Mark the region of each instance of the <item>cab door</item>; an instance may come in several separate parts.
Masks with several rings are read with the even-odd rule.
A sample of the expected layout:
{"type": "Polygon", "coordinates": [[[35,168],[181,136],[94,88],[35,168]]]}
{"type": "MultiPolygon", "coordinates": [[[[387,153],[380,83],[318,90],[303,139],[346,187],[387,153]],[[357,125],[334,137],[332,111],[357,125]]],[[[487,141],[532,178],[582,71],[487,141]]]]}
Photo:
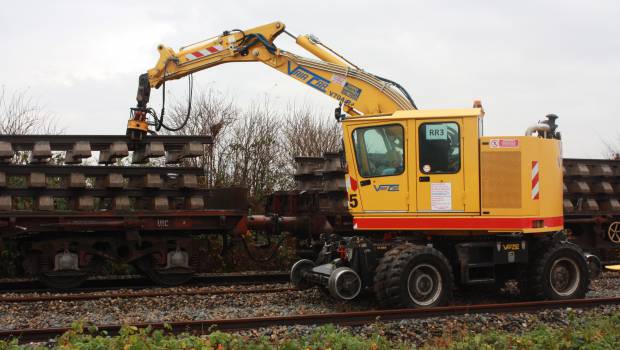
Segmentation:
{"type": "Polygon", "coordinates": [[[415,122],[417,137],[417,165],[415,163],[417,195],[416,201],[418,212],[444,213],[449,212],[465,212],[463,156],[461,141],[462,137],[463,122],[462,118],[434,119],[419,119],[415,122]]]}
{"type": "Polygon", "coordinates": [[[353,205],[360,206],[363,212],[405,212],[409,209],[408,200],[408,182],[406,172],[406,153],[408,149],[405,134],[406,124],[399,122],[385,122],[387,123],[358,124],[351,128],[351,140],[355,161],[355,173],[350,171],[350,182],[354,183],[360,198],[358,203],[350,198],[349,205],[354,211],[353,205]]]}

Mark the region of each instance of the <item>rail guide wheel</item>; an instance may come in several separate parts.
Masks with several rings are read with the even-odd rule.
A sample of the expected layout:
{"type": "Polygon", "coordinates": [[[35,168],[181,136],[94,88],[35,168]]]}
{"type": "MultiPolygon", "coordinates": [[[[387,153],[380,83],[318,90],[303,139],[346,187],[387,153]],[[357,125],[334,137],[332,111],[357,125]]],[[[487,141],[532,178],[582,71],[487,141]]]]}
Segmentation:
{"type": "Polygon", "coordinates": [[[361,291],[362,283],[361,279],[357,273],[353,269],[346,267],[338,267],[330,275],[328,282],[328,290],[331,296],[340,300],[351,300],[357,297],[361,291]]]}
{"type": "Polygon", "coordinates": [[[418,246],[407,243],[396,247],[386,253],[380,261],[376,271],[374,282],[374,289],[380,305],[384,307],[432,307],[446,304],[452,297],[453,276],[450,264],[442,253],[436,249],[425,246],[418,246]]]}
{"type": "Polygon", "coordinates": [[[305,272],[309,271],[317,265],[311,260],[307,259],[303,259],[298,261],[291,267],[290,276],[290,281],[294,288],[301,290],[307,289],[311,287],[311,284],[304,280],[303,275],[305,272]]]}

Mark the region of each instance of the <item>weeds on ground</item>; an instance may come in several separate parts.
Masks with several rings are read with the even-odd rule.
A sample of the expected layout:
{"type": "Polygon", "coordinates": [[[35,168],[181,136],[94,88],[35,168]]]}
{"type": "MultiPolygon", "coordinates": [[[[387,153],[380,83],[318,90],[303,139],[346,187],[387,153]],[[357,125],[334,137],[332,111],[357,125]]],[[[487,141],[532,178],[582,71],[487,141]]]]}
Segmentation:
{"type": "Polygon", "coordinates": [[[574,313],[569,313],[566,326],[556,328],[546,325],[540,325],[534,329],[520,334],[514,334],[501,331],[490,331],[479,334],[468,334],[462,333],[452,338],[447,342],[443,339],[434,339],[422,349],[470,350],[503,349],[517,350],[542,349],[620,349],[620,314],[609,316],[596,317],[596,315],[590,315],[586,317],[580,317],[574,313]]]}
{"type": "MultiPolygon", "coordinates": [[[[83,323],[75,322],[69,331],[57,339],[54,344],[38,345],[20,345],[17,340],[0,340],[0,350],[47,349],[51,348],[63,350],[86,349],[140,350],[147,349],[256,350],[298,350],[355,350],[412,349],[413,345],[394,342],[385,337],[385,328],[381,325],[373,327],[373,334],[362,337],[330,325],[319,327],[310,334],[300,338],[284,339],[275,341],[266,337],[254,339],[217,331],[201,336],[186,334],[170,335],[171,328],[160,329],[140,328],[129,326],[123,327],[117,336],[110,336],[104,331],[100,331],[95,327],[84,327],[83,323]]],[[[453,333],[452,337],[430,340],[422,349],[468,350],[489,349],[508,349],[512,350],[539,349],[620,349],[620,314],[609,316],[601,316],[591,315],[583,318],[570,315],[566,327],[553,328],[548,326],[541,326],[521,334],[515,334],[499,331],[490,331],[479,334],[471,334],[467,332],[453,333]]]]}

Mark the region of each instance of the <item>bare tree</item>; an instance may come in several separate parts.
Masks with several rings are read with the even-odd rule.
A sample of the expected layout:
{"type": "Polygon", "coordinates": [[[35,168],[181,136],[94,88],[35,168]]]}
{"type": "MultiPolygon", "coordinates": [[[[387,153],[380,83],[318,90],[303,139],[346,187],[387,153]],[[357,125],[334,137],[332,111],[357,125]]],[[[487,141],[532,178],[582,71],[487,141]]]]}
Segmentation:
{"type": "Polygon", "coordinates": [[[26,90],[19,91],[9,95],[3,85],[0,89],[0,134],[55,134],[63,132],[57,125],[56,120],[49,114],[28,95],[26,90]]]}
{"type": "Polygon", "coordinates": [[[342,135],[340,127],[334,118],[330,118],[319,113],[311,107],[307,106],[298,106],[294,104],[289,107],[284,119],[283,132],[283,146],[292,162],[292,159],[297,156],[313,156],[317,157],[321,156],[326,152],[336,152],[341,146],[342,135]]]}
{"type": "Polygon", "coordinates": [[[342,136],[341,129],[335,119],[321,113],[308,106],[302,106],[292,105],[288,110],[284,121],[282,137],[282,147],[287,157],[287,163],[288,181],[283,189],[292,189],[294,185],[293,173],[295,172],[295,157],[300,156],[322,157],[327,152],[336,152],[342,147],[342,136]]]}
{"type": "MultiPolygon", "coordinates": [[[[208,135],[212,137],[213,143],[208,146],[204,156],[186,161],[186,165],[204,167],[206,172],[207,186],[212,187],[221,186],[227,182],[226,166],[223,155],[227,153],[229,135],[231,126],[238,118],[239,112],[233,99],[214,90],[210,89],[205,92],[199,94],[192,104],[191,113],[186,126],[173,134],[188,135],[208,135]]],[[[182,124],[187,116],[187,103],[177,103],[172,109],[168,117],[170,126],[174,127],[182,124]]]]}
{"type": "Polygon", "coordinates": [[[265,196],[282,187],[287,180],[286,164],[287,160],[282,150],[279,138],[282,126],[281,117],[271,107],[269,101],[265,100],[262,104],[254,103],[245,111],[233,126],[228,146],[228,151],[225,155],[228,166],[229,181],[231,185],[240,185],[248,188],[251,195],[253,204],[259,203],[265,196]]]}
{"type": "MultiPolygon", "coordinates": [[[[609,141],[602,140],[603,143],[605,148],[605,156],[609,159],[620,160],[620,141],[613,142],[609,141]]],[[[618,135],[616,140],[620,140],[620,135],[618,135]]]]}
{"type": "MultiPolygon", "coordinates": [[[[322,156],[324,152],[337,151],[341,146],[341,133],[338,125],[333,118],[319,116],[315,110],[307,106],[299,106],[292,104],[284,111],[275,111],[268,98],[259,103],[254,103],[242,110],[236,107],[234,100],[211,89],[197,95],[192,105],[191,114],[186,126],[174,134],[197,135],[211,135],[214,143],[208,147],[203,157],[187,161],[183,165],[204,167],[207,174],[206,187],[241,186],[248,188],[252,204],[258,204],[262,198],[276,190],[290,189],[294,183],[292,176],[294,169],[294,156],[322,156]]],[[[175,105],[166,118],[166,124],[172,127],[180,125],[185,121],[187,114],[187,105],[183,102],[175,105]]]]}

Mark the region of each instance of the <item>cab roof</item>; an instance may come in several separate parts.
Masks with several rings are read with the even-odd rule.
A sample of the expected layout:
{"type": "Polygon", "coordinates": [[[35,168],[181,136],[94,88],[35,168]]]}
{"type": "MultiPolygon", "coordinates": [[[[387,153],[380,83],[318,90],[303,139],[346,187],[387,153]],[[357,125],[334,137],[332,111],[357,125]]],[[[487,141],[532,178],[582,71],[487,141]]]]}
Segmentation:
{"type": "Polygon", "coordinates": [[[368,122],[377,121],[378,119],[385,120],[423,119],[443,118],[466,117],[482,117],[484,114],[481,108],[464,108],[460,109],[438,109],[416,110],[407,110],[397,111],[392,114],[368,116],[356,117],[350,117],[344,120],[343,123],[352,122],[368,122]]]}

